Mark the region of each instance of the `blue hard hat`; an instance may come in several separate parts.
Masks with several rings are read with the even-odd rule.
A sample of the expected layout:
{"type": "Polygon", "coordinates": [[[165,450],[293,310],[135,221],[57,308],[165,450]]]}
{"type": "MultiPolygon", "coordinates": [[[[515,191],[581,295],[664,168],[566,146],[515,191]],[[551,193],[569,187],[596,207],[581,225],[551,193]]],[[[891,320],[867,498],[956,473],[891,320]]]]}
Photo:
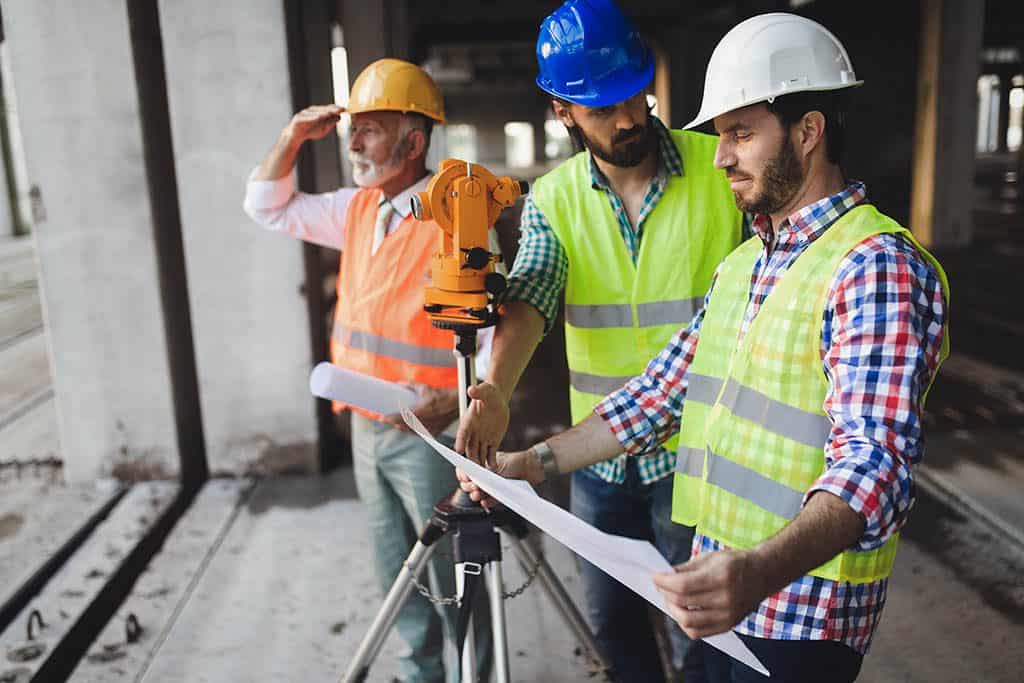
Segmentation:
{"type": "Polygon", "coordinates": [[[593,107],[608,106],[632,97],[649,84],[655,71],[653,55],[634,27],[612,0],[568,0],[542,22],[536,46],[539,72],[536,82],[539,87],[553,96],[578,104],[593,107]]]}

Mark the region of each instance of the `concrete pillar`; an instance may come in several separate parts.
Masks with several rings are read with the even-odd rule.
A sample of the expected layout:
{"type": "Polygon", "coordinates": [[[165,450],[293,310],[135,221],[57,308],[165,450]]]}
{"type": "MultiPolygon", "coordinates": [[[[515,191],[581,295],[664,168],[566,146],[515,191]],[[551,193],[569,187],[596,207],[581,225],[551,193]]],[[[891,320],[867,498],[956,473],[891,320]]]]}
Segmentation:
{"type": "Polygon", "coordinates": [[[175,166],[178,180],[182,230],[206,445],[211,472],[240,472],[256,466],[316,469],[316,422],[306,382],[312,359],[307,307],[301,292],[305,277],[301,243],[256,227],[242,212],[241,203],[247,174],[267,152],[293,113],[283,5],[277,0],[227,0],[213,5],[199,0],[176,0],[159,2],[175,166]]]}
{"type": "Polygon", "coordinates": [[[927,247],[954,247],[968,244],[971,240],[977,103],[976,88],[984,22],[984,2],[963,3],[956,0],[922,0],[922,34],[920,51],[910,228],[927,247]]]}
{"type": "Polygon", "coordinates": [[[73,482],[87,481],[126,463],[142,466],[144,474],[173,476],[178,470],[178,454],[152,222],[152,209],[147,190],[141,127],[126,4],[115,0],[102,0],[80,5],[48,0],[20,0],[3,4],[15,84],[18,88],[24,146],[32,184],[39,187],[41,221],[34,226],[45,320],[48,330],[66,478],[73,482]]]}
{"type": "Polygon", "coordinates": [[[378,59],[387,57],[410,60],[409,22],[405,4],[402,0],[380,0],[376,3],[363,0],[339,0],[339,16],[343,31],[348,60],[350,83],[354,82],[357,75],[369,64],[378,59]]]}

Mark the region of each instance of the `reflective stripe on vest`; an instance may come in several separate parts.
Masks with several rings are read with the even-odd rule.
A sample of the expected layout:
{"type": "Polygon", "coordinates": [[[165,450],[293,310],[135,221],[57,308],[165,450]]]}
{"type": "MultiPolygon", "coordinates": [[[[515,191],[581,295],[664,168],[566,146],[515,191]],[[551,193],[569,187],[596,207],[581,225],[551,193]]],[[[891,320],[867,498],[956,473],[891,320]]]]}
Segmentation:
{"type": "Polygon", "coordinates": [[[708,376],[695,373],[688,373],[687,378],[688,384],[685,401],[713,405],[721,390],[722,386],[721,380],[708,376]]]}
{"type": "Polygon", "coordinates": [[[802,506],[804,492],[793,489],[751,469],[717,455],[708,448],[707,455],[707,483],[712,484],[740,498],[756,505],[784,519],[792,519],[798,514],[802,506]]]}
{"type": "Polygon", "coordinates": [[[689,323],[700,309],[703,303],[703,296],[691,298],[637,304],[637,311],[638,323],[640,327],[649,327],[672,324],[681,326],[689,323]]]}
{"type": "Polygon", "coordinates": [[[348,346],[378,355],[422,365],[445,368],[456,367],[456,362],[453,352],[449,350],[414,345],[376,335],[360,330],[349,330],[340,326],[336,326],[333,335],[334,339],[348,346]]]}
{"type": "Polygon", "coordinates": [[[816,448],[822,447],[826,443],[832,427],[832,422],[826,415],[811,413],[775,400],[754,389],[740,385],[735,379],[729,379],[721,396],[721,404],[730,410],[736,416],[758,424],[768,430],[792,440],[816,448]]]}
{"type": "MultiPolygon", "coordinates": [[[[631,304],[567,304],[566,309],[566,320],[568,324],[578,328],[593,329],[624,327],[630,327],[634,324],[631,304]]],[[[694,317],[703,303],[703,297],[696,297],[637,304],[637,326],[642,327],[651,327],[663,325],[684,325],[694,317]]]]}
{"type": "Polygon", "coordinates": [[[697,478],[702,478],[705,456],[707,461],[707,483],[713,484],[784,519],[792,519],[797,515],[802,507],[804,493],[795,490],[757,472],[717,455],[709,450],[698,449],[682,446],[678,450],[675,473],[697,478]]]}
{"type": "Polygon", "coordinates": [[[578,304],[566,304],[566,322],[574,327],[591,329],[621,327],[631,327],[633,323],[632,309],[630,304],[596,304],[592,305],[578,304]]]}
{"type": "Polygon", "coordinates": [[[570,371],[570,386],[578,391],[585,393],[605,396],[623,387],[632,377],[628,376],[620,377],[609,377],[574,371],[570,371]]]}
{"type": "Polygon", "coordinates": [[[705,457],[705,450],[684,446],[680,446],[678,450],[676,463],[675,472],[679,474],[697,478],[702,477],[703,471],[703,465],[705,457]]]}

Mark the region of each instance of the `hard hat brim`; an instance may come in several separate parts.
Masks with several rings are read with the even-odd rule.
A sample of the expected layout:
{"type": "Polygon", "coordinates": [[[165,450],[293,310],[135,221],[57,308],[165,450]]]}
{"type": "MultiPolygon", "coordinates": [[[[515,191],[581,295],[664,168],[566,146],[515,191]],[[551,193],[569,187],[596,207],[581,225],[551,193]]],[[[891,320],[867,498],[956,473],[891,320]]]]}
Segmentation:
{"type": "Polygon", "coordinates": [[[752,99],[733,106],[726,107],[716,111],[708,112],[702,111],[692,120],[681,128],[688,129],[697,127],[721,115],[760,103],[768,102],[780,97],[801,92],[826,92],[863,86],[864,80],[858,80],[849,82],[827,86],[796,88],[772,95],[752,99]]]}
{"type": "Polygon", "coordinates": [[[411,108],[395,107],[382,105],[380,106],[355,108],[351,107],[346,108],[346,113],[350,114],[369,113],[379,111],[393,111],[405,114],[408,113],[416,113],[431,119],[440,124],[444,124],[446,121],[443,114],[439,116],[433,113],[429,113],[416,108],[411,108]]]}
{"type": "Polygon", "coordinates": [[[558,91],[557,89],[544,83],[541,75],[536,76],[536,84],[540,89],[556,98],[568,101],[572,103],[593,108],[609,106],[627,100],[645,89],[653,81],[655,66],[652,54],[644,70],[633,78],[610,87],[606,84],[601,87],[603,92],[585,95],[573,95],[558,91]]]}

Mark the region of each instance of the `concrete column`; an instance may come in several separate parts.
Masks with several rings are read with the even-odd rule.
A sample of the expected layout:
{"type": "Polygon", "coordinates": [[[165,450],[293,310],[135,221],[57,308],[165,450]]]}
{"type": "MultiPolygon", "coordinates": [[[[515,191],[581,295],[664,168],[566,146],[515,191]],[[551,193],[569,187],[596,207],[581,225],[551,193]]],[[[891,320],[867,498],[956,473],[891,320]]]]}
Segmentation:
{"type": "Polygon", "coordinates": [[[301,291],[305,277],[301,243],[256,227],[241,211],[246,176],[265,154],[293,113],[283,5],[279,0],[226,0],[213,5],[199,0],[160,1],[159,5],[185,256],[206,447],[211,472],[241,472],[254,466],[316,468],[316,422],[307,384],[312,357],[307,309],[301,291]]]}
{"type": "Polygon", "coordinates": [[[410,60],[410,55],[408,15],[403,0],[381,0],[377,2],[366,2],[362,0],[339,0],[339,16],[343,31],[348,60],[350,84],[369,63],[386,57],[410,60]]]}
{"type": "Polygon", "coordinates": [[[911,205],[911,228],[927,247],[953,247],[968,244],[971,240],[977,103],[976,88],[984,21],[984,2],[965,3],[954,0],[922,0],[922,32],[918,82],[917,117],[914,145],[914,172],[911,205]]]}
{"type": "Polygon", "coordinates": [[[175,475],[179,465],[152,224],[152,209],[147,193],[143,146],[126,4],[115,0],[70,4],[53,0],[20,0],[3,4],[15,84],[18,89],[24,147],[32,183],[39,188],[41,206],[34,230],[40,266],[40,283],[50,348],[66,477],[73,482],[87,481],[129,462],[151,475],[175,475]]]}

